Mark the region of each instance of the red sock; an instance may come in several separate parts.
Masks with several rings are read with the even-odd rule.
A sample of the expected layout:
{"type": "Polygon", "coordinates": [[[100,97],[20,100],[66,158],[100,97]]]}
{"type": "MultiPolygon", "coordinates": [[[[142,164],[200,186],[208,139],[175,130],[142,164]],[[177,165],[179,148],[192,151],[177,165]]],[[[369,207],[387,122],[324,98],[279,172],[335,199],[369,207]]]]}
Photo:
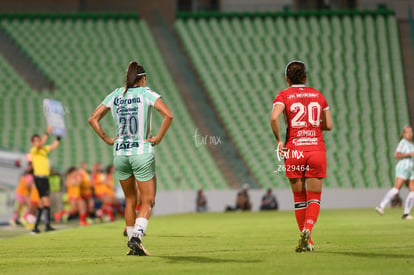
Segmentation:
{"type": "Polygon", "coordinates": [[[85,214],[80,214],[79,217],[81,222],[86,222],[87,213],[83,213],[85,214]]]}
{"type": "Polygon", "coordinates": [[[121,204],[119,203],[118,203],[112,208],[115,208],[123,217],[124,215],[124,210],[121,204]]]}
{"type": "Polygon", "coordinates": [[[297,192],[293,192],[294,203],[295,215],[300,232],[301,231],[303,230],[305,223],[306,214],[307,206],[307,196],[306,189],[301,190],[303,191],[297,192]]]}
{"type": "Polygon", "coordinates": [[[315,192],[307,191],[307,205],[308,203],[306,214],[306,219],[304,228],[309,229],[311,232],[313,227],[317,220],[319,213],[320,210],[320,206],[321,192],[315,192]]]}
{"type": "Polygon", "coordinates": [[[108,204],[105,204],[104,207],[105,211],[109,217],[111,221],[114,221],[114,218],[112,206],[109,202],[108,204]]]}

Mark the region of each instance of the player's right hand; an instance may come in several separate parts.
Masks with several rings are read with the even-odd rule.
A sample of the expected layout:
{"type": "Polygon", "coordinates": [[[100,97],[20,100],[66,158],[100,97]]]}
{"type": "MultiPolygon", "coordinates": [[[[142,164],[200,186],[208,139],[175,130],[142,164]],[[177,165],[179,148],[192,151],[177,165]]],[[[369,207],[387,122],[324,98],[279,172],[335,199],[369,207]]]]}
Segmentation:
{"type": "Polygon", "coordinates": [[[284,155],[287,150],[287,148],[285,147],[283,142],[279,142],[277,146],[277,152],[278,152],[280,156],[284,156],[284,155]]]}
{"type": "Polygon", "coordinates": [[[118,138],[119,137],[114,137],[116,138],[110,139],[109,143],[108,141],[106,142],[107,144],[112,146],[118,138]]]}

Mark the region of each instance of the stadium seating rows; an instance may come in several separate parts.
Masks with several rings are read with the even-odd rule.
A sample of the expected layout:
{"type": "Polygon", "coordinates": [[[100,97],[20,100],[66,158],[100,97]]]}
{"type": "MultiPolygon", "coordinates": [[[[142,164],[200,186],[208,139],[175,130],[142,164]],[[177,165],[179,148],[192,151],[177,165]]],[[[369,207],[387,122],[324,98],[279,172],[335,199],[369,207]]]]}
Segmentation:
{"type": "Polygon", "coordinates": [[[222,17],[218,16],[188,17],[176,20],[175,27],[185,47],[219,114],[245,161],[263,187],[284,187],[288,185],[283,172],[277,171],[282,167],[274,152],[275,144],[269,125],[272,102],[277,92],[287,86],[284,79],[284,69],[289,60],[300,59],[308,65],[308,84],[322,91],[331,107],[335,127],[334,131],[325,134],[327,150],[328,176],[325,185],[346,188],[356,187],[389,186],[393,180],[393,152],[403,125],[409,122],[396,18],[393,14],[370,13],[351,15],[344,14],[315,16],[258,16],[222,17]]]}
{"type": "MultiPolygon", "coordinates": [[[[52,91],[34,91],[0,55],[0,82],[2,86],[0,90],[3,99],[0,105],[0,129],[5,132],[1,133],[0,147],[26,152],[30,146],[29,141],[31,134],[42,131],[46,126],[42,110],[42,98],[53,98],[64,102],[66,116],[67,136],[63,140],[61,148],[50,156],[55,166],[65,169],[72,165],[77,165],[83,160],[92,163],[99,161],[105,165],[112,162],[112,150],[99,139],[87,123],[88,117],[109,92],[117,86],[122,86],[126,67],[130,60],[136,60],[145,66],[148,73],[148,85],[164,96],[164,100],[171,109],[175,118],[172,127],[163,142],[157,150],[157,163],[159,190],[184,189],[221,189],[228,185],[207,148],[203,146],[196,148],[194,143],[193,136],[196,127],[158,50],[149,28],[144,21],[132,18],[71,18],[7,17],[0,20],[0,27],[4,29],[43,72],[54,82],[56,89],[52,91]]],[[[102,122],[104,127],[109,133],[114,132],[112,118],[105,118],[102,122]]],[[[153,120],[154,133],[159,129],[162,117],[154,113],[153,120]]]]}
{"type": "MultiPolygon", "coordinates": [[[[328,179],[325,185],[336,187],[365,187],[389,185],[392,181],[393,169],[392,155],[402,126],[408,122],[408,116],[396,21],[394,15],[369,13],[353,15],[285,16],[192,17],[176,20],[176,29],[219,114],[242,156],[262,187],[284,187],[288,185],[274,150],[274,139],[269,128],[271,102],[278,91],[286,87],[283,74],[285,64],[292,59],[302,59],[308,64],[309,84],[323,92],[331,106],[335,127],[333,132],[325,134],[328,153],[328,179]]],[[[34,91],[24,82],[7,62],[0,55],[0,93],[4,99],[0,105],[1,114],[0,127],[3,131],[0,141],[0,147],[24,151],[28,150],[28,138],[45,127],[41,106],[43,98],[50,97],[60,100],[65,104],[68,135],[62,144],[62,148],[52,155],[53,162],[64,169],[85,160],[91,163],[99,159],[104,165],[111,162],[111,151],[91,130],[87,124],[88,116],[115,84],[122,85],[127,60],[138,60],[147,67],[149,86],[162,93],[175,116],[175,122],[158,153],[158,176],[161,189],[225,188],[227,184],[206,147],[195,148],[193,138],[195,126],[167,69],[147,25],[135,18],[106,18],[14,17],[2,18],[0,24],[54,83],[57,88],[53,91],[34,91]]],[[[105,130],[113,131],[111,118],[103,121],[105,130]]],[[[160,116],[154,115],[154,131],[160,126],[160,116]]]]}

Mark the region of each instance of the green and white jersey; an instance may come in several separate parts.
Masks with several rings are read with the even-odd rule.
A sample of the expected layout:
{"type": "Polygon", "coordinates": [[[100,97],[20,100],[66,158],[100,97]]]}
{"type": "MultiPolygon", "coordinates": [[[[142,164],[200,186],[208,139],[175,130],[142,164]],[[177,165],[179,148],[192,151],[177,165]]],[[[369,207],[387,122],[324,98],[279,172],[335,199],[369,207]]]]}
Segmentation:
{"type": "MultiPolygon", "coordinates": [[[[408,141],[404,138],[402,138],[398,145],[396,149],[396,153],[397,152],[405,154],[409,153],[414,152],[414,145],[413,143],[408,141]]],[[[397,162],[397,168],[402,169],[413,169],[414,167],[414,159],[413,157],[409,157],[407,158],[399,159],[397,162]]]]}
{"type": "Polygon", "coordinates": [[[143,141],[151,136],[151,109],[154,105],[156,100],[161,97],[159,94],[153,91],[148,87],[141,87],[129,88],[123,96],[124,87],[116,89],[103,100],[102,104],[110,109],[116,126],[116,133],[118,137],[113,146],[113,152],[114,156],[125,156],[145,154],[154,152],[153,146],[149,142],[143,141]]]}

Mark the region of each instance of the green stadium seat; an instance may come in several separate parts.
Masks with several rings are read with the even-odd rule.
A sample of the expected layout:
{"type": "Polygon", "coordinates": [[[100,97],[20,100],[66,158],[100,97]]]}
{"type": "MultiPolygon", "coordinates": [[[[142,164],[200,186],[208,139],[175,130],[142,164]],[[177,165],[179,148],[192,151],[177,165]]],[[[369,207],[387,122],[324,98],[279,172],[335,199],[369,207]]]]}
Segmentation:
{"type": "Polygon", "coordinates": [[[302,59],[308,66],[309,84],[324,93],[331,107],[335,127],[333,132],[326,135],[326,145],[328,149],[328,186],[345,188],[383,186],[385,180],[392,182],[392,156],[401,127],[409,119],[407,109],[395,15],[336,15],[324,16],[244,18],[179,19],[175,23],[175,27],[196,69],[216,107],[219,115],[245,161],[262,187],[282,188],[288,186],[283,173],[273,173],[277,162],[273,150],[275,141],[269,128],[269,118],[272,101],[278,91],[287,87],[283,77],[283,70],[287,62],[293,59],[302,59]]]}
{"type": "MultiPolygon", "coordinates": [[[[8,134],[2,136],[0,146],[8,149],[26,151],[30,148],[29,139],[32,134],[46,128],[42,108],[42,98],[54,98],[62,101],[66,109],[65,120],[68,134],[63,140],[61,147],[51,155],[52,164],[65,170],[70,166],[79,164],[84,160],[91,164],[99,160],[104,166],[112,162],[112,149],[103,143],[90,127],[87,122],[88,117],[109,92],[116,86],[122,86],[125,67],[130,60],[137,60],[145,66],[150,76],[148,82],[149,86],[163,95],[165,100],[172,110],[175,120],[162,145],[157,150],[158,183],[160,190],[171,190],[180,186],[185,189],[197,189],[201,187],[208,189],[229,187],[207,147],[196,151],[190,149],[193,142],[192,133],[196,127],[167,68],[148,26],[145,22],[135,19],[105,19],[91,18],[68,19],[62,18],[49,19],[34,18],[21,20],[1,19],[0,25],[44,73],[54,82],[56,90],[39,93],[28,86],[0,55],[0,82],[14,93],[12,98],[6,97],[0,108],[1,113],[0,124],[8,134]],[[28,111],[13,114],[10,106],[16,106],[16,100],[21,100],[21,106],[28,111]],[[30,94],[30,102],[25,97],[30,94]]],[[[103,128],[113,133],[113,124],[110,117],[102,120],[103,128]]],[[[154,115],[153,120],[154,132],[159,129],[161,121],[160,116],[154,115]]],[[[0,93],[5,95],[3,88],[0,93]]]]}

